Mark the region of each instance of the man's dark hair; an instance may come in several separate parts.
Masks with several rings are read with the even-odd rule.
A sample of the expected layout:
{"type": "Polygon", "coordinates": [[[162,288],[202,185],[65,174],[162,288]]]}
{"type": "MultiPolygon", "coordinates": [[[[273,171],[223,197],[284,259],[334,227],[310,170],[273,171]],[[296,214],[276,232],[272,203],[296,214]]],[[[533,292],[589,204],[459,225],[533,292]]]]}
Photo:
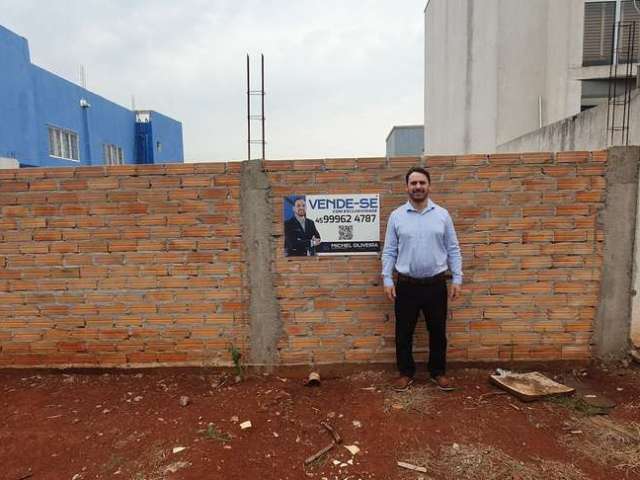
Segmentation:
{"type": "Polygon", "coordinates": [[[408,183],[409,178],[412,173],[419,173],[424,175],[427,177],[429,184],[431,184],[431,180],[429,172],[424,168],[422,167],[411,167],[407,173],[405,179],[407,185],[408,183]]]}

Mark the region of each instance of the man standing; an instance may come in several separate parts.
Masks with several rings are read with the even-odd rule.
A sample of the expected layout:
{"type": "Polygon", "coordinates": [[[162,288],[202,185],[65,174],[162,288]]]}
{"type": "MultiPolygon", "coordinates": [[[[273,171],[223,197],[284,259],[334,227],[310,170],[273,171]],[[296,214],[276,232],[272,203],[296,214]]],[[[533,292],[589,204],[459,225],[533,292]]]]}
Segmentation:
{"type": "Polygon", "coordinates": [[[400,375],[394,382],[393,388],[399,391],[406,390],[413,382],[415,367],[412,351],[413,337],[419,311],[423,312],[429,333],[429,354],[428,369],[432,380],[441,390],[453,390],[452,384],[446,376],[446,323],[448,298],[452,300],[460,296],[462,280],[462,259],[453,223],[448,211],[429,199],[431,181],[429,171],[419,167],[412,167],[405,176],[408,202],[393,211],[389,217],[382,257],[382,273],[385,293],[390,300],[395,302],[395,332],[397,365],[400,375]],[[454,277],[449,293],[444,274],[448,268],[454,277]],[[397,285],[393,285],[393,270],[397,271],[397,285]]]}
{"type": "Polygon", "coordinates": [[[284,230],[285,228],[285,250],[286,256],[310,256],[316,253],[315,249],[321,242],[320,235],[313,221],[306,218],[306,206],[304,197],[300,197],[295,200],[293,207],[294,215],[289,219],[285,221],[284,230]]]}

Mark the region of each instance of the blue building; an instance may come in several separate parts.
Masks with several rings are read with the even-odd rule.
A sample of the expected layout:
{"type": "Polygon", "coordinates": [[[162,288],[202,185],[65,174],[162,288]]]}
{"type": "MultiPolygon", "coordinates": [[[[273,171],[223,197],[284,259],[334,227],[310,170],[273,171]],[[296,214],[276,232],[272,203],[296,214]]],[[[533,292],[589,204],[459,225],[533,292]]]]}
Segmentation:
{"type": "Polygon", "coordinates": [[[407,156],[421,156],[424,152],[424,125],[401,125],[401,126],[393,126],[386,139],[386,157],[407,156]]]}
{"type": "Polygon", "coordinates": [[[22,167],[155,163],[179,163],[183,161],[182,123],[154,111],[133,111],[123,107],[43,69],[31,63],[27,40],[0,25],[0,64],[2,72],[0,76],[0,161],[16,161],[22,167]]]}

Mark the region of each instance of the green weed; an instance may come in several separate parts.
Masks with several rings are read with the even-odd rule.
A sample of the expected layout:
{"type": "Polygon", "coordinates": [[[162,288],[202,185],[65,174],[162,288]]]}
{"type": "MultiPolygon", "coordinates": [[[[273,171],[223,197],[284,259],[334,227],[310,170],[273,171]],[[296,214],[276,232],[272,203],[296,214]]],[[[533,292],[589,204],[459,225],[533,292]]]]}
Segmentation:
{"type": "Polygon", "coordinates": [[[205,437],[208,439],[219,441],[223,443],[229,442],[231,439],[230,435],[220,430],[212,423],[207,425],[207,429],[205,432],[205,437]]]}
{"type": "Polygon", "coordinates": [[[573,410],[586,416],[603,415],[608,414],[609,408],[592,405],[588,403],[582,398],[574,396],[559,396],[557,397],[551,397],[549,401],[568,409],[573,410]]]}

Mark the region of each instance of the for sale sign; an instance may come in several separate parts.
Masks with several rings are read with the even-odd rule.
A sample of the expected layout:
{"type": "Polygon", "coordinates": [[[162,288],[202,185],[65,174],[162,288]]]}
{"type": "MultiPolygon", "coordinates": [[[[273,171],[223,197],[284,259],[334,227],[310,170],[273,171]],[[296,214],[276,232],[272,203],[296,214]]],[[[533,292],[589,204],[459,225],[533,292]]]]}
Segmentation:
{"type": "Polygon", "coordinates": [[[311,195],[292,195],[285,198],[284,206],[285,252],[287,256],[359,254],[376,254],[380,249],[379,229],[380,213],[379,194],[315,194],[311,195]]]}

